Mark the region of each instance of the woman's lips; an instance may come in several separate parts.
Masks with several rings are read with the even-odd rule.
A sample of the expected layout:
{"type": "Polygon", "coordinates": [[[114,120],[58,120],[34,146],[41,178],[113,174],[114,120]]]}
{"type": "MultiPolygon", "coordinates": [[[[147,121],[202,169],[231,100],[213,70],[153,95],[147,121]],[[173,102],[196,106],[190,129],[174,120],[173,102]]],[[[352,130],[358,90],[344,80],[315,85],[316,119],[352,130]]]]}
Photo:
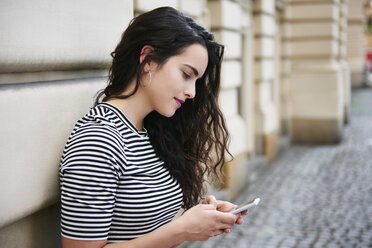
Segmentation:
{"type": "Polygon", "coordinates": [[[178,108],[182,106],[181,105],[185,102],[183,100],[176,98],[175,99],[175,100],[177,104],[178,108]]]}

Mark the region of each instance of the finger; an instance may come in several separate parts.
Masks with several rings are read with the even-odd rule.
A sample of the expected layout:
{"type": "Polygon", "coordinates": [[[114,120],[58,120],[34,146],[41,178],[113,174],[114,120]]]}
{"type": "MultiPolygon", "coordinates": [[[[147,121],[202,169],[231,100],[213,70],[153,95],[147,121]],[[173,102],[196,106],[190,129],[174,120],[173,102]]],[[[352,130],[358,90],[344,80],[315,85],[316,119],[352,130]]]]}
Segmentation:
{"type": "Polygon", "coordinates": [[[233,227],[237,219],[236,215],[230,213],[218,212],[217,210],[218,220],[219,224],[218,229],[222,229],[229,228],[233,227]]]}
{"type": "Polygon", "coordinates": [[[231,229],[230,228],[226,228],[225,230],[224,228],[224,233],[230,233],[231,231],[231,229]]]}
{"type": "Polygon", "coordinates": [[[207,196],[205,200],[204,199],[205,203],[210,204],[217,205],[218,203],[216,199],[213,195],[208,195],[210,196],[207,196]]]}
{"type": "Polygon", "coordinates": [[[240,225],[241,224],[243,223],[243,220],[240,216],[235,223],[240,225]]]}
{"type": "Polygon", "coordinates": [[[237,224],[239,219],[242,219],[240,214],[234,216],[237,218],[235,220],[235,224],[237,224]]]}
{"type": "Polygon", "coordinates": [[[225,212],[229,212],[235,209],[236,209],[237,206],[236,205],[226,201],[217,201],[218,203],[218,207],[216,208],[220,211],[225,212]]]}
{"type": "Polygon", "coordinates": [[[226,232],[224,231],[228,229],[219,229],[221,230],[216,230],[213,234],[213,236],[217,236],[226,232]]]}
{"type": "Polygon", "coordinates": [[[246,215],[248,212],[248,210],[245,210],[241,212],[241,215],[246,215]]]}

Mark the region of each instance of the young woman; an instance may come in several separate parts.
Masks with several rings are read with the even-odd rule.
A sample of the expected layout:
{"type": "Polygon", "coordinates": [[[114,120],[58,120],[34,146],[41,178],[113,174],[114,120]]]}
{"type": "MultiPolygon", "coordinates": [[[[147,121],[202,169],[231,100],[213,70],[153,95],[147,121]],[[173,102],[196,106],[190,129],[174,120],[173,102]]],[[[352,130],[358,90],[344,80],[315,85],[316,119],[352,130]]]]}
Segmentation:
{"type": "Polygon", "coordinates": [[[228,212],[237,207],[229,202],[219,201],[209,195],[202,203],[198,204],[203,195],[203,184],[206,176],[217,175],[219,167],[223,166],[228,136],[223,117],[217,103],[220,81],[220,68],[224,47],[213,40],[212,34],[178,11],[169,7],[163,7],[143,14],[133,19],[112,55],[113,59],[108,86],[98,95],[95,107],[77,123],[67,143],[61,160],[60,173],[62,212],[61,216],[62,242],[64,248],[129,247],[173,247],[187,240],[206,240],[210,237],[229,232],[233,225],[242,223],[240,216],[228,212]],[[172,220],[181,207],[186,210],[179,218],[172,220]]]}

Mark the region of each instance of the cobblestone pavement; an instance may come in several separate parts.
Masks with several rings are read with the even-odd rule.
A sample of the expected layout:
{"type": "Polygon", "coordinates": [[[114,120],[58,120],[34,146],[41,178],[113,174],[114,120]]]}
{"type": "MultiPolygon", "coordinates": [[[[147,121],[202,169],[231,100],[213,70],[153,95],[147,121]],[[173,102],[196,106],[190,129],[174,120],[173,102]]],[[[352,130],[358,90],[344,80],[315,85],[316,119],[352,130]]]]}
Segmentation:
{"type": "Polygon", "coordinates": [[[298,247],[372,247],[372,88],[353,90],[352,103],[352,116],[349,124],[345,127],[342,142],[336,145],[311,146],[307,145],[293,145],[286,149],[236,200],[237,204],[256,197],[261,197],[261,203],[244,217],[244,223],[233,228],[231,233],[222,235],[212,238],[205,242],[195,242],[187,244],[187,248],[225,248],[298,247]]]}

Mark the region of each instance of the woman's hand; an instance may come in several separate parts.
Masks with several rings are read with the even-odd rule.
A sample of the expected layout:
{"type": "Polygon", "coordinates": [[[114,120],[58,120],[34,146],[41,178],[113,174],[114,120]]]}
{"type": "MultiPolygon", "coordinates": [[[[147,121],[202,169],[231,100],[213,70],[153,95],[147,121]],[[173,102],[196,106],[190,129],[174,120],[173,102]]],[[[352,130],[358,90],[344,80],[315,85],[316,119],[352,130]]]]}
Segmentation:
{"type": "Polygon", "coordinates": [[[179,221],[183,230],[185,234],[185,240],[194,241],[203,241],[207,240],[211,237],[219,235],[225,232],[223,230],[230,230],[233,226],[237,220],[238,216],[233,214],[224,212],[218,211],[216,205],[212,204],[199,204],[188,210],[179,218],[174,221],[179,221]]]}
{"type": "MultiPolygon", "coordinates": [[[[223,212],[230,212],[235,209],[236,209],[237,206],[227,201],[223,201],[217,200],[216,199],[213,195],[209,195],[204,199],[202,203],[205,204],[211,204],[215,205],[217,210],[223,212]]],[[[238,214],[236,214],[238,217],[236,221],[236,224],[241,224],[243,223],[243,219],[240,217],[247,214],[248,210],[246,210],[238,214]]],[[[226,233],[228,233],[232,230],[226,229],[228,230],[225,230],[226,233]]]]}

